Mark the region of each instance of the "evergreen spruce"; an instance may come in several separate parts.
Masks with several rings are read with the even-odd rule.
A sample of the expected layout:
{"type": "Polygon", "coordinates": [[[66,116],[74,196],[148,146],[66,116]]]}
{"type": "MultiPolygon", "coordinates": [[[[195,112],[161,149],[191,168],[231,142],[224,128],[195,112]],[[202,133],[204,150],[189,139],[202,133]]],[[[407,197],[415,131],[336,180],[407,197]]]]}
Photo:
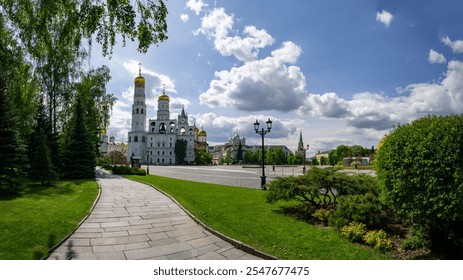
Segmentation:
{"type": "Polygon", "coordinates": [[[240,140],[239,145],[237,151],[237,160],[240,164],[243,160],[243,151],[241,142],[240,140]]]}
{"type": "Polygon", "coordinates": [[[187,145],[187,141],[182,139],[177,139],[175,144],[174,153],[176,157],[176,164],[179,165],[184,163],[185,161],[187,145]]]}
{"type": "Polygon", "coordinates": [[[6,84],[4,80],[4,76],[0,72],[0,195],[10,195],[17,194],[20,190],[20,184],[18,179],[23,175],[22,169],[25,161],[24,147],[20,140],[18,128],[17,119],[14,108],[11,101],[8,97],[6,84]]]}
{"type": "Polygon", "coordinates": [[[73,116],[68,129],[67,139],[65,141],[63,153],[63,164],[62,169],[64,178],[73,179],[90,179],[95,178],[95,165],[96,167],[95,151],[91,136],[88,131],[85,122],[81,99],[78,95],[73,116]]]}
{"type": "Polygon", "coordinates": [[[53,166],[50,151],[48,134],[50,130],[50,127],[43,102],[40,102],[36,119],[36,123],[34,127],[34,130],[30,138],[29,147],[29,156],[30,164],[29,177],[34,180],[40,180],[42,185],[43,185],[57,179],[57,175],[53,166]]]}

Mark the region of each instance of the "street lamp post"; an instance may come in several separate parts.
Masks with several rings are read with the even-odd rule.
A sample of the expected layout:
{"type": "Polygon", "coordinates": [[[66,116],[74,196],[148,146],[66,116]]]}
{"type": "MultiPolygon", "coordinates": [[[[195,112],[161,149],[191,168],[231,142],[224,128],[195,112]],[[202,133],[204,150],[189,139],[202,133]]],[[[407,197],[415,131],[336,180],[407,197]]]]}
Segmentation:
{"type": "Polygon", "coordinates": [[[149,152],[147,149],[147,174],[149,174],[149,152]]]}
{"type": "Polygon", "coordinates": [[[270,131],[272,127],[272,122],[269,117],[269,119],[266,123],[267,127],[266,131],[263,127],[260,131],[259,128],[259,123],[256,119],[256,121],[254,124],[254,128],[257,134],[260,134],[262,139],[262,170],[261,183],[261,187],[264,191],[266,189],[265,184],[266,186],[265,166],[265,158],[264,139],[264,135],[270,131]]]}
{"type": "Polygon", "coordinates": [[[305,174],[306,170],[306,158],[307,160],[306,155],[306,153],[309,149],[309,144],[307,144],[307,148],[305,150],[304,148],[304,153],[303,164],[304,162],[303,170],[303,174],[305,174]]]}

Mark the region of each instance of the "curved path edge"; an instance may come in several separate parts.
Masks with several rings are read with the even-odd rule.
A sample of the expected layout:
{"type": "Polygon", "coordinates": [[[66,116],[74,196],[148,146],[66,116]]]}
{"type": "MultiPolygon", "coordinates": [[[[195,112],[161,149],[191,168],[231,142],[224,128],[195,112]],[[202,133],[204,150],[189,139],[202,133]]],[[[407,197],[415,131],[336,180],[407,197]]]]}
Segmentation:
{"type": "Polygon", "coordinates": [[[139,259],[180,260],[197,259],[201,260],[224,259],[242,260],[259,259],[276,259],[275,257],[260,251],[242,242],[233,239],[211,228],[203,223],[182,206],[171,196],[152,185],[114,175],[101,169],[97,169],[97,181],[99,188],[99,192],[88,213],[70,234],[49,250],[43,259],[54,260],[67,260],[71,259],[90,260],[135,260],[139,259]]]}
{"type": "MultiPolygon", "coordinates": [[[[169,194],[158,188],[154,185],[147,183],[143,183],[141,184],[145,184],[156,189],[158,191],[170,199],[180,207],[191,218],[199,225],[216,236],[231,244],[236,248],[242,250],[247,253],[258,257],[263,259],[270,260],[279,260],[274,256],[266,253],[256,249],[249,245],[240,241],[234,239],[220,232],[215,230],[204,223],[190,212],[177,201],[169,194]]],[[[141,183],[140,181],[133,180],[133,181],[141,183]]],[[[131,178],[127,180],[132,180],[131,178]]]]}
{"type": "Polygon", "coordinates": [[[101,192],[102,192],[101,186],[98,180],[94,179],[98,185],[98,192],[97,196],[89,210],[85,217],[80,221],[74,229],[59,242],[48,250],[46,254],[41,258],[41,260],[45,260],[59,247],[71,237],[78,229],[89,217],[93,211],[101,196],[101,192]]]}

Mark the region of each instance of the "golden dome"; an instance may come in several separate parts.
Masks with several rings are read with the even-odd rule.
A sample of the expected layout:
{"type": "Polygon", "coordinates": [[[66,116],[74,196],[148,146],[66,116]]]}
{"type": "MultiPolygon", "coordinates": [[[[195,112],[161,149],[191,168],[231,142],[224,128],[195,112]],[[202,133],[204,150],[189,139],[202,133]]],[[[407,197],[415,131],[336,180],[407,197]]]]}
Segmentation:
{"type": "Polygon", "coordinates": [[[199,133],[199,129],[195,126],[197,125],[194,125],[194,129],[193,127],[195,133],[199,133]]]}
{"type": "Polygon", "coordinates": [[[201,130],[198,135],[199,136],[207,136],[207,135],[206,131],[202,130],[201,130]]]}
{"type": "Polygon", "coordinates": [[[136,77],[134,81],[135,87],[145,87],[145,78],[140,75],[136,77]]]}
{"type": "Polygon", "coordinates": [[[158,101],[158,102],[161,101],[170,101],[169,95],[168,97],[164,92],[163,94],[159,96],[158,101]]]}

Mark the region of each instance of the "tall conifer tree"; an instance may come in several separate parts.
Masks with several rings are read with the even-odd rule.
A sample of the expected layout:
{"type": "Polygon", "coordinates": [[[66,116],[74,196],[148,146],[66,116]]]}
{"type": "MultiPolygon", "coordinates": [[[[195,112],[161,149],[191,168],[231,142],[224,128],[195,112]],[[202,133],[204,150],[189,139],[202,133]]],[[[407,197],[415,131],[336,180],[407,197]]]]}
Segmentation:
{"type": "Polygon", "coordinates": [[[91,136],[87,129],[82,104],[81,97],[77,96],[73,117],[70,122],[69,130],[65,143],[63,153],[63,166],[62,168],[64,177],[70,179],[88,179],[95,178],[95,168],[96,166],[95,151],[91,136]]]}
{"type": "Polygon", "coordinates": [[[30,138],[29,147],[29,154],[30,166],[29,175],[31,179],[40,180],[42,184],[49,183],[57,178],[56,172],[52,163],[52,158],[50,153],[49,140],[50,125],[47,118],[45,106],[41,100],[38,108],[34,130],[30,138]]]}
{"type": "Polygon", "coordinates": [[[15,194],[20,191],[19,177],[23,176],[22,170],[25,159],[24,147],[20,139],[18,129],[17,118],[11,101],[7,95],[7,87],[4,78],[3,71],[0,71],[0,195],[6,195],[15,194]]]}

